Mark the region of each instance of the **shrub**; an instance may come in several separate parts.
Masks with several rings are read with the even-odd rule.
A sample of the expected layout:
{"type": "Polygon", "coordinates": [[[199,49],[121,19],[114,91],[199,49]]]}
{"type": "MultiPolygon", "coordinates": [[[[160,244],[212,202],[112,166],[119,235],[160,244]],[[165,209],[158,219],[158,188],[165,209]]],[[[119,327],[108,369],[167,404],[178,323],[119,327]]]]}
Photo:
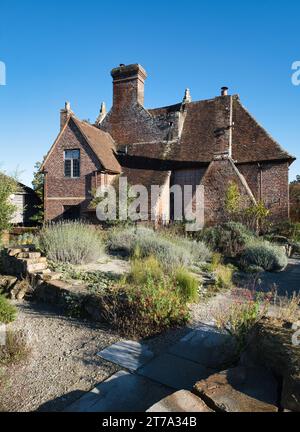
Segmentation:
{"type": "Polygon", "coordinates": [[[283,269],[287,266],[288,262],[287,257],[282,247],[272,244],[266,241],[256,241],[249,245],[245,250],[241,258],[241,263],[244,268],[246,268],[249,266],[257,266],[267,271],[279,271],[283,269]]]}
{"type": "Polygon", "coordinates": [[[294,292],[292,296],[286,295],[285,297],[279,296],[276,289],[274,296],[273,303],[275,307],[276,305],[274,316],[277,320],[293,323],[297,322],[300,318],[300,293],[294,292]]]}
{"type": "Polygon", "coordinates": [[[14,321],[16,319],[17,311],[16,307],[9,302],[9,300],[2,295],[0,295],[0,323],[3,324],[7,324],[14,321]]]}
{"type": "Polygon", "coordinates": [[[119,229],[115,228],[109,232],[107,244],[107,248],[109,252],[113,254],[117,254],[128,257],[132,256],[134,251],[135,246],[137,239],[137,232],[135,228],[119,229]]]}
{"type": "Polygon", "coordinates": [[[206,244],[213,250],[225,255],[229,257],[234,257],[241,253],[244,249],[246,245],[251,239],[255,238],[255,234],[249,230],[243,225],[239,223],[235,222],[229,222],[224,224],[209,228],[204,229],[202,233],[201,232],[201,237],[206,244]]]}
{"type": "Polygon", "coordinates": [[[188,320],[189,314],[187,305],[177,287],[172,276],[166,274],[158,261],[151,257],[141,261],[135,260],[132,264],[132,269],[128,276],[124,279],[122,284],[114,291],[104,301],[106,311],[105,316],[106,320],[120,332],[128,337],[144,337],[155,334],[171,326],[184,324],[188,320]]]}
{"type": "Polygon", "coordinates": [[[195,262],[206,262],[210,259],[212,254],[210,250],[206,244],[204,242],[200,241],[193,240],[186,238],[176,238],[172,240],[174,241],[173,242],[181,247],[186,249],[190,254],[195,262]]]}
{"type": "Polygon", "coordinates": [[[175,279],[176,285],[182,298],[184,302],[191,303],[197,302],[199,298],[199,280],[186,269],[184,268],[178,268],[175,273],[175,279]]]}
{"type": "Polygon", "coordinates": [[[296,223],[289,221],[284,221],[280,223],[272,226],[273,227],[269,230],[268,234],[272,236],[281,236],[285,237],[291,241],[292,242],[300,242],[300,223],[296,223]]]}
{"type": "Polygon", "coordinates": [[[40,247],[44,252],[50,261],[74,264],[85,264],[97,261],[101,256],[103,249],[101,237],[94,228],[81,222],[60,222],[56,224],[50,224],[46,226],[41,230],[39,238],[40,247]]]}
{"type": "Polygon", "coordinates": [[[244,302],[237,301],[221,312],[215,319],[218,327],[225,330],[237,340],[238,348],[239,352],[241,352],[246,348],[248,336],[255,325],[263,316],[266,310],[266,309],[261,307],[262,305],[261,300],[258,296],[256,299],[244,302]]]}
{"type": "Polygon", "coordinates": [[[15,331],[8,330],[6,333],[6,338],[5,345],[0,346],[0,364],[4,366],[10,365],[12,364],[16,364],[24,360],[29,356],[30,350],[26,341],[25,334],[21,331],[13,332],[15,331]]]}
{"type": "Polygon", "coordinates": [[[149,228],[138,227],[140,228],[129,228],[121,230],[112,230],[109,236],[107,246],[109,253],[117,253],[129,257],[134,257],[145,258],[151,256],[155,256],[166,268],[175,268],[179,266],[192,264],[195,261],[204,261],[209,258],[210,253],[207,247],[203,243],[177,237],[171,238],[167,238],[149,228]]]}
{"type": "Polygon", "coordinates": [[[18,186],[16,180],[12,178],[5,175],[4,173],[0,172],[0,235],[4,229],[5,230],[9,229],[11,225],[11,220],[16,210],[16,208],[12,203],[10,199],[9,200],[10,196],[16,192],[18,186]]]}

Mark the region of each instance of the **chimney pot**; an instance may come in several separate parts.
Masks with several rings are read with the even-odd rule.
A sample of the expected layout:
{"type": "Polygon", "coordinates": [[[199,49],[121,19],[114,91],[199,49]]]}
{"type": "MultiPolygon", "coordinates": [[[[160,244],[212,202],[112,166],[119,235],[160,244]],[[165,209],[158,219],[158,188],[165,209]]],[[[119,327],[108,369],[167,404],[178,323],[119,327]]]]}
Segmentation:
{"type": "Polygon", "coordinates": [[[225,86],[221,88],[221,96],[227,96],[228,94],[228,92],[229,88],[225,86]]]}
{"type": "Polygon", "coordinates": [[[71,109],[71,105],[69,101],[65,102],[65,108],[60,111],[60,126],[61,130],[65,125],[68,120],[68,119],[73,113],[71,109]]]}
{"type": "Polygon", "coordinates": [[[191,95],[190,90],[188,87],[185,91],[185,95],[184,96],[183,101],[182,103],[184,104],[192,102],[192,98],[191,95]]]}

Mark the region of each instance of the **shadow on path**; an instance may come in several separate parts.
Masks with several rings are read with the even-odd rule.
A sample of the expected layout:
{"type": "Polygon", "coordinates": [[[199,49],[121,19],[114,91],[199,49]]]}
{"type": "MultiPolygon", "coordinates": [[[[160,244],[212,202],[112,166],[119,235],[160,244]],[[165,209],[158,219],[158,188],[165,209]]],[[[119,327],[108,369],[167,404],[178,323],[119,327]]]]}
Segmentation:
{"type": "Polygon", "coordinates": [[[260,278],[262,282],[260,289],[265,292],[269,291],[275,285],[280,296],[288,295],[291,298],[294,292],[298,294],[300,291],[300,260],[290,259],[288,267],[283,271],[278,273],[274,273],[264,272],[260,278]]]}

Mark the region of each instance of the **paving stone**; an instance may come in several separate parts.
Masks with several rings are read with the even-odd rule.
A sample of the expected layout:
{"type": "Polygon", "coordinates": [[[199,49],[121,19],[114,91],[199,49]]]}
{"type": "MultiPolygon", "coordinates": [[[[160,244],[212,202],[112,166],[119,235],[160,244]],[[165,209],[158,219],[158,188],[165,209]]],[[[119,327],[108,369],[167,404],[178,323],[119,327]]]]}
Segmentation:
{"type": "Polygon", "coordinates": [[[90,392],[85,395],[66,409],[65,412],[144,412],[154,404],[172,393],[172,390],[166,387],[139,376],[125,371],[120,371],[108,379],[97,386],[90,392]]]}
{"type": "Polygon", "coordinates": [[[138,374],[149,378],[155,381],[168,386],[176,390],[186,389],[187,390],[191,390],[196,382],[201,379],[205,379],[216,371],[204,367],[199,364],[186,359],[175,356],[166,353],[157,357],[153,360],[137,371],[138,374]]]}
{"type": "Polygon", "coordinates": [[[146,345],[133,341],[124,341],[115,344],[105,349],[97,354],[102,358],[116,364],[129,370],[134,371],[141,367],[152,359],[154,355],[149,349],[146,345]]]}
{"type": "Polygon", "coordinates": [[[237,357],[236,344],[233,338],[229,335],[219,330],[212,326],[206,325],[202,325],[201,327],[191,332],[169,350],[169,353],[179,356],[198,363],[206,367],[221,370],[231,366],[237,357]]]}
{"type": "Polygon", "coordinates": [[[202,398],[206,403],[217,411],[228,412],[278,412],[277,404],[278,394],[278,383],[270,372],[263,368],[256,368],[236,367],[211,376],[207,380],[203,380],[197,383],[194,388],[194,393],[202,398]]]}
{"type": "Polygon", "coordinates": [[[213,412],[200,398],[190,392],[185,390],[181,390],[171,395],[160,401],[147,410],[147,412],[200,412],[213,412]]]}

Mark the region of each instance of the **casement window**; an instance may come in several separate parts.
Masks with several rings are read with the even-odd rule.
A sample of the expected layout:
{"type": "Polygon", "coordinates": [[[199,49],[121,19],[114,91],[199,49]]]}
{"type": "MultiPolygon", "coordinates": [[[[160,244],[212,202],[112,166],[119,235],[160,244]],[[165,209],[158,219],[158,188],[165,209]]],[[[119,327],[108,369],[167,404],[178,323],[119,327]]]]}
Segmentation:
{"type": "Polygon", "coordinates": [[[65,177],[72,178],[79,178],[80,176],[80,150],[66,150],[64,153],[64,173],[65,177]]]}

